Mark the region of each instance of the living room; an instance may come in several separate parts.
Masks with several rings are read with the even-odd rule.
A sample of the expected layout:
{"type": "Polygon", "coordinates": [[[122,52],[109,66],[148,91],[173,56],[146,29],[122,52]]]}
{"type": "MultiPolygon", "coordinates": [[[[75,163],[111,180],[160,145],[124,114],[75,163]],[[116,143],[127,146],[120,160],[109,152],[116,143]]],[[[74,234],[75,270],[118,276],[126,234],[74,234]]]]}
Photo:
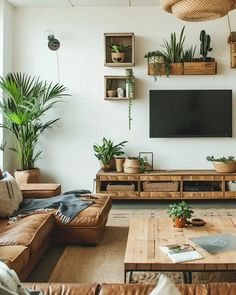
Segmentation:
{"type": "MultiPolygon", "coordinates": [[[[175,230],[168,212],[169,205],[184,200],[194,211],[192,217],[202,219],[206,224],[198,229],[203,233],[208,231],[207,224],[213,224],[212,219],[221,217],[234,220],[236,209],[234,200],[236,193],[227,186],[236,179],[235,170],[215,172],[212,161],[205,158],[212,156],[218,158],[235,156],[235,66],[236,20],[235,1],[198,1],[202,11],[207,10],[213,12],[203,19],[189,20],[164,10],[162,4],[170,1],[144,0],[0,0],[1,41],[0,74],[3,78],[9,73],[19,73],[64,86],[66,95],[43,117],[48,120],[61,119],[40,135],[35,151],[42,151],[34,166],[40,169],[40,184],[51,183],[51,187],[39,186],[22,189],[25,194],[35,192],[35,197],[48,194],[54,197],[57,193],[86,190],[93,194],[100,193],[112,198],[101,201],[98,213],[104,217],[92,226],[98,228],[98,232],[90,232],[97,246],[81,246],[82,239],[92,245],[83,232],[70,233],[67,226],[60,227],[60,242],[46,247],[37,255],[41,258],[24,272],[15,270],[24,282],[75,283],[125,283],[123,271],[127,271],[126,283],[140,284],[150,288],[158,282],[159,273],[139,265],[139,270],[124,264],[130,221],[133,217],[144,216],[139,225],[140,233],[137,232],[136,243],[141,239],[141,227],[145,227],[145,216],[170,220],[164,229],[170,233],[175,230]],[[199,92],[203,95],[212,90],[212,96],[222,94],[222,104],[228,99],[229,108],[225,114],[220,103],[218,109],[208,104],[207,112],[214,127],[225,123],[225,130],[214,128],[208,133],[196,134],[192,133],[159,136],[150,133],[159,123],[151,125],[150,117],[161,118],[150,107],[152,99],[157,100],[162,92],[168,96],[171,92],[178,100],[185,93],[199,92]],[[167,73],[169,63],[160,77],[159,68],[153,68],[157,73],[150,73],[151,58],[143,57],[150,52],[166,50],[165,41],[170,42],[174,32],[178,42],[182,30],[184,37],[184,48],[195,50],[193,64],[207,63],[213,65],[213,71],[187,74],[183,64],[181,74],[167,73]],[[101,171],[94,145],[102,146],[103,137],[117,144],[127,141],[122,147],[123,153],[115,155],[133,159],[138,165],[138,171],[125,172],[101,171]],[[166,185],[176,182],[177,192],[169,189],[168,193],[147,193],[144,189],[144,182],[156,183],[158,178],[166,185]],[[116,42],[127,45],[127,60],[123,62],[111,61],[111,44],[116,42]],[[203,30],[210,39],[207,55],[208,60],[202,60],[200,35],[203,30]],[[132,69],[133,89],[132,99],[126,95],[127,69],[132,69]],[[109,97],[107,93],[112,83],[117,91],[114,97],[109,97]],[[131,191],[111,192],[117,184],[131,191]],[[142,154],[148,157],[148,168],[139,161],[142,154]],[[196,187],[186,187],[194,179],[196,187]],[[74,240],[70,241],[71,235],[82,235],[74,240]],[[199,188],[199,181],[209,187],[199,188]],[[116,270],[112,271],[111,258],[116,270]],[[83,265],[81,275],[79,265],[83,265]],[[142,164],[145,171],[140,171],[142,164]]],[[[162,268],[174,284],[191,283],[196,288],[193,294],[199,294],[196,285],[222,281],[231,282],[228,286],[233,294],[235,272],[213,272],[222,268],[218,265],[209,272],[199,272],[206,267],[201,260],[192,261],[184,276],[180,268],[162,268]],[[190,272],[197,270],[190,279],[190,272]]],[[[9,131],[1,128],[1,142],[6,145],[1,155],[1,169],[14,175],[14,170],[20,168],[16,155],[11,149],[11,139],[9,131]]],[[[225,263],[224,268],[234,270],[233,251],[224,253],[220,264],[231,258],[232,265],[225,263]]],[[[222,233],[234,233],[227,220],[222,233]]],[[[0,234],[0,258],[3,259],[1,249],[6,241],[0,234]]],[[[47,234],[52,233],[54,221],[50,219],[47,234]]],[[[98,202],[91,197],[86,199],[87,205],[98,202]]],[[[185,9],[194,5],[191,0],[186,0],[185,9]]],[[[176,231],[178,236],[192,226],[176,231]]],[[[85,217],[88,208],[77,215],[85,217]]],[[[158,225],[151,222],[155,233],[158,225]]],[[[194,228],[188,232],[193,237],[194,228]]],[[[183,237],[175,242],[183,243],[183,237]]],[[[200,252],[206,259],[206,251],[200,252]]],[[[175,111],[172,104],[170,115],[175,111]]],[[[170,125],[172,120],[168,119],[166,125],[170,125]]],[[[29,216],[15,222],[22,222],[29,216]]],[[[164,262],[171,262],[167,256],[164,262]]],[[[91,294],[78,292],[74,294],[91,294]]]]}

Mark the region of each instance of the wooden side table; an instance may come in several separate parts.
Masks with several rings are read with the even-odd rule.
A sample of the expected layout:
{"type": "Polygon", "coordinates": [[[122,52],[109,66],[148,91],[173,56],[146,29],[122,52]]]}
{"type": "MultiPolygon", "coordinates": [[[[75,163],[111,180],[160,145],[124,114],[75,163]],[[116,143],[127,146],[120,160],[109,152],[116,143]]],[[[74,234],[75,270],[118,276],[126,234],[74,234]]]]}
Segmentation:
{"type": "Polygon", "coordinates": [[[46,198],[56,196],[61,194],[61,186],[60,184],[52,183],[26,183],[28,184],[24,184],[20,185],[20,188],[23,194],[23,197],[26,198],[46,198]]]}

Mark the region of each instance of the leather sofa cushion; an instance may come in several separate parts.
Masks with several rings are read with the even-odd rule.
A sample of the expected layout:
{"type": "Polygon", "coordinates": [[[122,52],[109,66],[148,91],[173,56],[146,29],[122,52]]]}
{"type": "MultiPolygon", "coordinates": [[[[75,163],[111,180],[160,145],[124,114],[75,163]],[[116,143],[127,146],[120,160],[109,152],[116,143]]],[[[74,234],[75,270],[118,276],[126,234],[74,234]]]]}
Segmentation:
{"type": "Polygon", "coordinates": [[[100,291],[99,295],[113,295],[117,294],[122,295],[145,295],[150,294],[150,293],[154,288],[155,287],[154,285],[146,284],[103,284],[100,290],[100,291]]]}
{"type": "Polygon", "coordinates": [[[93,284],[80,283],[76,284],[72,284],[54,283],[53,284],[47,283],[24,283],[24,286],[28,288],[32,288],[34,290],[41,290],[45,292],[45,295],[63,295],[61,294],[68,295],[95,295],[99,294],[99,285],[95,283],[93,284]]]}
{"type": "Polygon", "coordinates": [[[15,246],[0,246],[0,260],[4,261],[9,267],[13,269],[18,273],[27,265],[29,258],[29,248],[25,246],[19,246],[13,245],[15,246]]]}
{"type": "MultiPolygon", "coordinates": [[[[117,295],[115,294],[124,295],[147,295],[152,291],[155,286],[154,285],[146,284],[103,284],[100,291],[99,295],[117,295]]],[[[206,295],[208,294],[207,287],[206,285],[197,285],[193,284],[191,285],[177,285],[177,287],[181,295],[206,295]]],[[[223,294],[229,294],[227,293],[220,293],[223,294]]]]}
{"type": "Polygon", "coordinates": [[[181,285],[177,285],[177,287],[181,295],[207,295],[208,293],[208,286],[203,284],[192,284],[190,285],[185,284],[181,285]]]}
{"type": "Polygon", "coordinates": [[[236,293],[236,283],[210,283],[209,286],[209,294],[212,295],[235,295],[236,293]]]}
{"type": "Polygon", "coordinates": [[[49,238],[54,226],[54,216],[50,213],[37,213],[39,214],[34,214],[23,218],[13,223],[8,225],[6,220],[0,220],[0,245],[19,245],[28,246],[30,249],[30,254],[34,254],[44,241],[49,238]]]}
{"type": "Polygon", "coordinates": [[[105,224],[107,220],[108,214],[111,208],[112,203],[110,198],[109,195],[100,194],[96,194],[94,199],[88,199],[94,201],[94,204],[93,204],[84,210],[79,213],[70,223],[66,224],[61,224],[60,220],[56,218],[56,221],[58,226],[67,227],[103,227],[105,224]]]}

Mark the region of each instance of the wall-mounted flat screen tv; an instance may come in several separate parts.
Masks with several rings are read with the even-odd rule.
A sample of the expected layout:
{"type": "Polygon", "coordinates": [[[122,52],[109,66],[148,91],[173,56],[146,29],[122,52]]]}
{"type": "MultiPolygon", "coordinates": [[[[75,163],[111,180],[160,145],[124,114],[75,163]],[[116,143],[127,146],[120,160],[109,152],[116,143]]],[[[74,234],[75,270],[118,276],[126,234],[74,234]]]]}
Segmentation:
{"type": "Polygon", "coordinates": [[[153,138],[189,137],[232,137],[232,90],[150,90],[150,137],[153,138]]]}

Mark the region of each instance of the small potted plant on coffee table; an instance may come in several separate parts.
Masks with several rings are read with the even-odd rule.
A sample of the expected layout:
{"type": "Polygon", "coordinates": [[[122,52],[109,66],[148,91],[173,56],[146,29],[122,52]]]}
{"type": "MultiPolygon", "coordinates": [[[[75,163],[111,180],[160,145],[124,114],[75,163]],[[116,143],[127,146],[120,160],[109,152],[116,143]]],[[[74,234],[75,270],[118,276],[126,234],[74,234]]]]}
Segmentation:
{"type": "Polygon", "coordinates": [[[215,168],[216,172],[225,173],[235,172],[236,170],[236,161],[234,156],[230,156],[224,157],[216,158],[213,156],[208,156],[206,157],[207,161],[208,161],[212,162],[215,168]]]}
{"type": "Polygon", "coordinates": [[[191,218],[191,217],[194,212],[190,206],[184,201],[182,201],[182,202],[169,205],[169,209],[168,212],[170,217],[173,217],[174,226],[178,228],[182,228],[188,223],[188,219],[191,218]]]}

